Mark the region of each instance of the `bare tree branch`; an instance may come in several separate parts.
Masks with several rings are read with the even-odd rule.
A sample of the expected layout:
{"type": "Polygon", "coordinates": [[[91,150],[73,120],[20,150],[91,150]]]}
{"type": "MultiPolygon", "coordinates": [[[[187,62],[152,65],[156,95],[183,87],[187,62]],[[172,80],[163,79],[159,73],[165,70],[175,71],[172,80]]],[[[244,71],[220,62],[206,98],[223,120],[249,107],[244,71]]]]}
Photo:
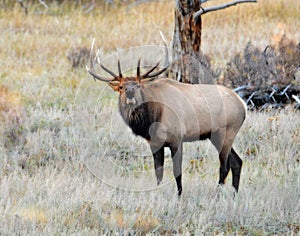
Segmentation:
{"type": "Polygon", "coordinates": [[[130,10],[130,9],[135,7],[141,4],[145,3],[152,2],[152,0],[137,0],[139,1],[135,1],[126,8],[127,11],[130,10]]]}
{"type": "Polygon", "coordinates": [[[46,9],[50,8],[48,6],[43,0],[39,0],[39,1],[46,9]]]}
{"type": "Polygon", "coordinates": [[[205,8],[202,8],[193,15],[195,20],[200,16],[209,12],[215,11],[227,8],[241,3],[255,3],[258,1],[256,0],[238,0],[230,3],[222,4],[223,5],[209,7],[204,9],[205,8]]]}
{"type": "Polygon", "coordinates": [[[17,2],[19,2],[21,6],[21,8],[23,8],[25,12],[26,16],[28,14],[28,10],[23,1],[24,0],[17,0],[17,2]]]}
{"type": "Polygon", "coordinates": [[[96,6],[95,1],[96,0],[92,0],[92,1],[90,5],[85,11],[86,14],[90,13],[96,6]]]}

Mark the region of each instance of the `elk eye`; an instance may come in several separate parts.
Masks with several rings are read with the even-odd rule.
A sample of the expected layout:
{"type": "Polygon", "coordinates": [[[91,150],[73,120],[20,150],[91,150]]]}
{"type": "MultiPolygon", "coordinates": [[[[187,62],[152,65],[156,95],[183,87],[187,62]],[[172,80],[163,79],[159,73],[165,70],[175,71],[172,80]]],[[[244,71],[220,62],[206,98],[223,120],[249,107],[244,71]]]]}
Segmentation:
{"type": "Polygon", "coordinates": [[[123,88],[123,86],[119,86],[119,89],[122,90],[123,88]]]}

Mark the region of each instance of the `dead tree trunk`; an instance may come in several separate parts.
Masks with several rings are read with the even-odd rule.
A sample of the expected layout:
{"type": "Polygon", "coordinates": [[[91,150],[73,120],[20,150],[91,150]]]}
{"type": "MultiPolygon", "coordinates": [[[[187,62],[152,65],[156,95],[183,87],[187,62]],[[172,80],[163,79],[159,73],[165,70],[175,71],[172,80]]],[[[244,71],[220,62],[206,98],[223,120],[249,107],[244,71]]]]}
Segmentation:
{"type": "Polygon", "coordinates": [[[200,1],[180,0],[176,0],[175,17],[175,25],[173,37],[173,43],[172,47],[173,51],[173,62],[171,70],[172,70],[172,77],[177,80],[182,82],[189,83],[195,81],[191,76],[192,69],[190,65],[190,61],[197,62],[193,60],[199,54],[201,43],[201,33],[202,27],[201,16],[194,20],[193,14],[200,10],[200,1]]]}
{"type": "Polygon", "coordinates": [[[200,4],[209,0],[176,0],[175,17],[175,24],[173,38],[173,43],[172,47],[173,51],[173,62],[171,68],[171,76],[176,80],[187,83],[214,83],[213,77],[205,62],[205,58],[201,53],[201,38],[202,26],[201,15],[210,12],[226,8],[240,3],[249,2],[256,2],[256,0],[240,0],[218,6],[211,7],[203,9],[200,4]]]}

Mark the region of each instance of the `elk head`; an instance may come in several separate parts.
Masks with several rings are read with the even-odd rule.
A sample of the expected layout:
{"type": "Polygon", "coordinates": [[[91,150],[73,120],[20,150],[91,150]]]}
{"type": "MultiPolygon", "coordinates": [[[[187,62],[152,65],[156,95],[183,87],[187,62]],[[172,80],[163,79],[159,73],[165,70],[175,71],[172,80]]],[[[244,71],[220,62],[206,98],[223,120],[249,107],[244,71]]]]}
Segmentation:
{"type": "MultiPolygon", "coordinates": [[[[94,59],[90,58],[90,67],[86,66],[87,71],[94,77],[92,78],[102,81],[107,82],[108,84],[114,91],[119,92],[120,96],[120,103],[124,106],[139,106],[142,102],[142,97],[141,90],[144,84],[151,81],[155,79],[167,69],[169,65],[168,55],[168,51],[166,43],[164,43],[166,56],[164,65],[162,69],[155,71],[159,65],[159,61],[150,69],[146,73],[141,74],[141,70],[140,66],[141,62],[141,59],[138,60],[137,69],[137,73],[135,77],[124,77],[122,74],[120,62],[118,59],[118,75],[117,75],[102,64],[99,58],[99,49],[94,59]],[[105,71],[113,77],[111,78],[103,77],[97,74],[94,69],[97,64],[105,71]]],[[[94,42],[93,42],[91,51],[92,51],[94,42]]]]}

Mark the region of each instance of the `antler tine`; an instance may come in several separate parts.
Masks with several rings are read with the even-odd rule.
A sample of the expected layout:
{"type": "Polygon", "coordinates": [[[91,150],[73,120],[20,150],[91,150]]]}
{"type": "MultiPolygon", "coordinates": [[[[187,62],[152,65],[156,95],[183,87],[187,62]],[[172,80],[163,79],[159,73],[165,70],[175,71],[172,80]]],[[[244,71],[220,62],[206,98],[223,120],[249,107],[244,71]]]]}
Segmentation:
{"type": "Polygon", "coordinates": [[[118,61],[118,67],[119,77],[122,77],[121,67],[119,58],[118,61]]]}
{"type": "Polygon", "coordinates": [[[160,62],[158,61],[155,65],[154,67],[153,67],[141,76],[141,79],[145,78],[149,78],[147,76],[153,71],[157,68],[160,62]]]}
{"type": "Polygon", "coordinates": [[[138,61],[137,68],[137,78],[140,79],[143,77],[143,74],[141,78],[140,73],[140,68],[141,56],[138,61]]]}
{"type": "Polygon", "coordinates": [[[169,66],[169,58],[167,44],[166,40],[161,31],[160,32],[161,36],[164,42],[166,58],[165,59],[164,67],[160,70],[156,72],[152,73],[154,74],[149,74],[155,69],[156,69],[159,64],[158,62],[155,67],[153,67],[150,71],[146,72],[143,76],[143,78],[152,78],[157,76],[164,72],[169,66]]]}
{"type": "Polygon", "coordinates": [[[160,30],[160,34],[163,40],[163,41],[165,48],[165,52],[166,56],[165,61],[165,66],[164,64],[165,68],[167,66],[168,68],[169,64],[169,59],[168,50],[167,43],[166,39],[161,31],[160,30]]]}
{"type": "Polygon", "coordinates": [[[105,67],[100,63],[101,68],[107,72],[108,73],[115,78],[119,77],[110,70],[105,67]]]}
{"type": "MultiPolygon", "coordinates": [[[[94,47],[95,39],[94,37],[91,45],[90,54],[90,59],[89,57],[90,61],[90,67],[93,68],[94,66],[95,61],[96,57],[93,59],[92,56],[93,49],[94,47]]],[[[89,70],[87,64],[86,66],[87,70],[89,70]]]]}
{"type": "Polygon", "coordinates": [[[93,58],[92,59],[92,54],[94,46],[95,38],[94,38],[92,42],[90,53],[90,69],[87,64],[86,66],[86,70],[90,73],[89,74],[93,76],[94,80],[97,80],[95,79],[102,81],[109,82],[113,80],[113,79],[106,78],[98,75],[94,70],[94,68],[97,60],[97,62],[101,61],[99,59],[99,49],[98,49],[95,57],[93,58]]]}
{"type": "MultiPolygon", "coordinates": [[[[90,66],[89,68],[87,64],[86,66],[86,70],[91,74],[92,71],[90,70],[93,70],[95,64],[96,56],[93,60],[92,55],[92,54],[94,46],[95,39],[94,37],[91,45],[90,53],[89,58],[90,66]]],[[[97,79],[93,76],[95,75],[92,75],[94,78],[95,81],[97,79]]]]}

